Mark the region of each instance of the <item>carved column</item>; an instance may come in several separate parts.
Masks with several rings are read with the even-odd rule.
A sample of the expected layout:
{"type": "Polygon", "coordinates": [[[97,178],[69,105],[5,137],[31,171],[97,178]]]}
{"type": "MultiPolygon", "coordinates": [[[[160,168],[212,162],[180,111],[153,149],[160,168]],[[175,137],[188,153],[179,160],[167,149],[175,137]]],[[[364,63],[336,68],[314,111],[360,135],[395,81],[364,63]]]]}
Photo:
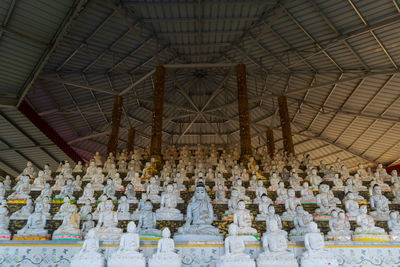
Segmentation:
{"type": "Polygon", "coordinates": [[[135,129],[131,128],[128,131],[127,143],[126,148],[128,155],[131,151],[132,153],[134,149],[135,133],[135,129]]]}
{"type": "Polygon", "coordinates": [[[268,153],[271,159],[275,158],[274,157],[275,151],[275,145],[273,131],[272,129],[268,129],[266,132],[267,141],[267,145],[268,153]]]}
{"type": "Polygon", "coordinates": [[[289,114],[288,110],[287,101],[285,96],[280,96],[279,95],[278,100],[280,119],[282,130],[283,143],[285,152],[290,153],[293,155],[295,154],[292,136],[291,129],[289,114]]]}
{"type": "Polygon", "coordinates": [[[153,114],[152,131],[150,151],[150,155],[158,161],[162,160],[161,159],[161,155],[162,133],[162,127],[163,105],[164,100],[165,78],[165,68],[162,66],[158,66],[155,71],[154,88],[153,114]]]}
{"type": "Polygon", "coordinates": [[[111,130],[108,141],[107,148],[107,155],[111,152],[115,155],[116,155],[118,144],[118,136],[120,123],[121,119],[123,100],[122,96],[118,95],[116,96],[115,96],[113,108],[112,112],[111,125],[111,130]]]}
{"type": "Polygon", "coordinates": [[[237,80],[238,94],[238,107],[239,113],[240,135],[241,158],[241,162],[242,161],[246,163],[252,154],[251,138],[250,133],[250,122],[248,102],[247,86],[246,75],[246,68],[244,64],[238,64],[236,67],[237,80]]]}

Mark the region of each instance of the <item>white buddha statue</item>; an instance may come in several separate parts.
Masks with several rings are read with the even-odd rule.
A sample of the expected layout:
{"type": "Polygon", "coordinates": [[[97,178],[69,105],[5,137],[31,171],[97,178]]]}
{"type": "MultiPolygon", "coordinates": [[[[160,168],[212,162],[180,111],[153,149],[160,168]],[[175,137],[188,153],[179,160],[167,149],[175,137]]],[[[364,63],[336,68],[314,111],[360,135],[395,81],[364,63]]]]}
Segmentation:
{"type": "Polygon", "coordinates": [[[27,199],[25,206],[24,206],[20,209],[16,211],[11,215],[10,219],[15,220],[24,220],[28,219],[30,215],[31,215],[34,209],[32,203],[33,203],[31,199],[27,199]]]}
{"type": "Polygon", "coordinates": [[[161,236],[161,231],[157,229],[156,228],[156,222],[157,220],[155,212],[152,211],[153,207],[151,201],[147,200],[144,204],[142,208],[139,213],[139,220],[138,224],[139,234],[142,235],[161,236]]]}
{"type": "Polygon", "coordinates": [[[324,242],[323,237],[320,232],[316,223],[311,222],[309,227],[310,231],[305,234],[304,240],[306,251],[302,255],[300,261],[300,267],[325,267],[327,266],[338,267],[338,264],[334,256],[329,252],[324,249],[324,242]]]}
{"type": "Polygon", "coordinates": [[[91,182],[92,186],[95,191],[102,191],[104,187],[103,185],[104,179],[104,175],[101,168],[99,166],[96,170],[95,174],[93,174],[91,178],[91,182]]]}
{"type": "Polygon", "coordinates": [[[187,241],[194,240],[199,241],[222,240],[222,237],[217,228],[211,225],[214,219],[213,207],[210,202],[210,200],[204,187],[200,184],[196,189],[194,195],[189,203],[187,207],[186,222],[184,226],[178,228],[178,232],[174,236],[175,241],[187,241]]]}
{"type": "Polygon", "coordinates": [[[400,239],[400,224],[399,211],[392,211],[390,214],[388,222],[388,227],[390,230],[390,236],[392,241],[399,241],[400,239]]]}
{"type": "Polygon", "coordinates": [[[294,189],[289,189],[288,192],[288,197],[285,201],[285,211],[282,215],[282,219],[286,221],[291,221],[296,215],[296,207],[300,205],[301,205],[300,199],[295,196],[295,192],[294,189]]]}
{"type": "Polygon", "coordinates": [[[238,234],[243,235],[249,235],[249,236],[248,240],[252,240],[255,239],[252,235],[257,235],[257,231],[256,229],[251,227],[252,223],[252,218],[250,214],[250,211],[246,209],[246,205],[244,201],[240,200],[238,203],[238,206],[234,214],[233,222],[238,226],[238,234]]]}
{"type": "Polygon", "coordinates": [[[304,210],[304,209],[300,204],[296,209],[296,215],[293,220],[295,229],[294,227],[290,232],[291,238],[291,240],[297,241],[295,240],[300,240],[304,237],[302,237],[305,233],[309,232],[309,225],[313,220],[313,216],[304,210]]]}
{"type": "Polygon", "coordinates": [[[180,211],[176,209],[177,203],[177,199],[175,193],[174,195],[173,187],[170,183],[166,188],[166,191],[162,193],[160,204],[160,208],[156,211],[156,215],[158,220],[182,220],[183,216],[180,211]]]}
{"type": "Polygon", "coordinates": [[[158,185],[155,177],[151,177],[150,180],[150,184],[147,186],[146,191],[147,194],[149,199],[154,203],[160,203],[161,198],[159,194],[159,193],[161,189],[159,185],[158,185]]]}
{"type": "Polygon", "coordinates": [[[85,203],[80,209],[79,214],[82,219],[86,219],[88,215],[92,213],[92,209],[91,202],[88,198],[87,200],[86,198],[85,203]]]}
{"type": "Polygon", "coordinates": [[[84,266],[97,267],[105,267],[104,259],[103,255],[99,251],[99,241],[96,235],[95,229],[90,229],[86,237],[82,247],[80,251],[72,257],[70,267],[80,267],[84,266]]]}
{"type": "Polygon", "coordinates": [[[316,203],[316,197],[315,197],[313,192],[309,186],[308,182],[304,182],[303,185],[303,186],[300,192],[301,192],[301,196],[300,200],[302,204],[315,203],[316,203]]]}
{"type": "Polygon", "coordinates": [[[229,225],[229,236],[225,240],[225,255],[221,257],[216,266],[219,267],[256,267],[254,260],[249,257],[251,256],[245,253],[245,246],[244,239],[240,236],[238,236],[239,230],[236,224],[233,223],[229,225]]]}
{"type": "Polygon", "coordinates": [[[181,260],[180,256],[176,253],[175,252],[175,247],[173,239],[169,238],[171,234],[169,228],[166,227],[162,232],[162,237],[158,242],[157,249],[156,253],[152,255],[152,256],[149,260],[149,267],[157,267],[161,266],[166,267],[180,267],[181,265],[181,260]]]}
{"type": "Polygon", "coordinates": [[[285,185],[283,181],[279,182],[278,188],[276,192],[277,192],[277,197],[275,203],[277,204],[284,203],[288,198],[288,191],[285,187],[285,185]]]}
{"type": "Polygon", "coordinates": [[[362,205],[360,208],[360,213],[357,217],[356,220],[358,227],[355,229],[354,234],[358,234],[361,233],[365,234],[376,233],[385,233],[385,229],[378,227],[375,226],[375,222],[372,216],[368,215],[367,205],[362,205]]]}
{"type": "Polygon", "coordinates": [[[374,193],[370,198],[370,206],[372,211],[370,212],[371,216],[380,220],[387,220],[390,211],[389,210],[389,205],[390,201],[384,196],[382,194],[380,186],[376,185],[375,185],[373,189],[373,193],[374,193]]]}
{"type": "Polygon", "coordinates": [[[33,177],[34,177],[34,173],[35,171],[33,165],[31,161],[27,161],[26,167],[25,167],[23,171],[18,177],[26,176],[33,177]]]}
{"type": "Polygon", "coordinates": [[[90,202],[91,203],[95,203],[94,192],[94,188],[93,190],[92,185],[91,183],[87,183],[84,189],[82,196],[78,199],[77,203],[80,204],[85,203],[88,199],[90,202]]]}
{"type": "Polygon", "coordinates": [[[82,224],[82,227],[81,232],[83,237],[86,239],[89,231],[95,227],[95,222],[93,220],[93,215],[89,213],[86,217],[86,222],[85,220],[82,224]]]}
{"type": "Polygon", "coordinates": [[[354,199],[353,193],[349,192],[346,197],[345,205],[346,213],[350,220],[355,220],[356,218],[359,214],[359,206],[358,202],[354,199]]]}
{"type": "Polygon", "coordinates": [[[259,213],[256,218],[257,222],[258,221],[262,220],[261,221],[266,219],[266,218],[269,214],[269,209],[270,205],[274,202],[266,195],[268,194],[263,194],[261,197],[261,201],[258,205],[259,213]]]}
{"type": "Polygon", "coordinates": [[[29,182],[30,180],[31,179],[27,176],[23,176],[22,179],[21,183],[16,186],[15,192],[8,196],[8,200],[18,199],[21,200],[26,200],[31,198],[30,194],[31,190],[31,186],[29,182]]]}
{"type": "Polygon", "coordinates": [[[113,204],[111,200],[106,200],[104,206],[104,210],[100,211],[98,222],[95,229],[96,229],[96,237],[101,240],[104,241],[117,241],[119,240],[123,230],[117,227],[118,223],[118,217],[117,212],[113,211],[113,204]]]}
{"type": "Polygon", "coordinates": [[[123,191],[124,190],[124,186],[122,184],[122,179],[120,178],[120,174],[118,173],[117,172],[112,180],[113,185],[115,189],[115,190],[119,191],[123,191]]]}
{"type": "Polygon", "coordinates": [[[259,204],[261,201],[261,196],[265,194],[267,194],[267,190],[262,180],[258,180],[257,183],[257,187],[255,189],[255,196],[256,196],[254,200],[253,201],[254,204],[259,204]]]}
{"type": "Polygon", "coordinates": [[[61,187],[61,190],[59,194],[55,196],[55,198],[62,199],[66,197],[69,197],[70,200],[75,200],[75,197],[73,196],[74,192],[74,186],[72,184],[72,180],[70,179],[68,179],[65,185],[61,187]]]}
{"type": "Polygon", "coordinates": [[[130,220],[131,218],[131,214],[129,210],[129,204],[126,196],[121,196],[121,198],[120,198],[117,210],[118,215],[118,219],[121,220],[130,220]]]}
{"type": "Polygon", "coordinates": [[[54,215],[53,219],[58,220],[64,219],[63,218],[63,217],[68,215],[70,208],[71,205],[69,197],[65,197],[63,200],[64,203],[61,206],[58,212],[54,215]]]}
{"type": "Polygon", "coordinates": [[[57,175],[55,179],[55,183],[52,187],[52,190],[55,191],[60,191],[63,186],[65,185],[66,179],[62,174],[58,174],[60,175],[57,175]]]}
{"type": "Polygon", "coordinates": [[[343,211],[339,212],[335,210],[333,210],[331,214],[331,217],[329,221],[329,226],[330,230],[327,235],[327,240],[342,241],[349,241],[351,240],[352,232],[350,229],[350,223],[346,218],[345,214],[343,211]]]}
{"type": "Polygon", "coordinates": [[[393,184],[391,188],[392,192],[392,194],[394,198],[392,201],[393,204],[399,204],[400,202],[400,182],[396,180],[393,184]]]}
{"type": "Polygon", "coordinates": [[[97,151],[94,156],[93,159],[95,163],[97,166],[101,166],[103,165],[102,160],[102,158],[99,152],[97,151]]]}
{"type": "Polygon", "coordinates": [[[226,214],[231,215],[233,215],[237,208],[238,201],[240,200],[239,196],[239,192],[237,190],[233,189],[231,192],[231,196],[229,200],[228,201],[228,212],[227,210],[226,214]]]}
{"type": "Polygon", "coordinates": [[[2,205],[1,207],[0,205],[0,240],[10,240],[11,236],[11,234],[9,230],[8,230],[10,218],[8,217],[9,211],[7,207],[2,205]]]}
{"type": "Polygon", "coordinates": [[[36,202],[41,202],[44,197],[46,197],[50,199],[51,199],[52,195],[52,190],[49,183],[45,183],[44,187],[41,191],[40,195],[36,198],[36,202]]]}
{"type": "Polygon", "coordinates": [[[6,175],[5,179],[3,181],[4,186],[5,190],[10,190],[11,188],[11,183],[12,183],[11,179],[9,175],[6,175]]]}
{"type": "Polygon", "coordinates": [[[73,188],[74,186],[74,191],[82,191],[82,182],[81,177],[80,175],[76,175],[75,179],[72,184],[73,188]]]}
{"type": "Polygon", "coordinates": [[[139,236],[136,232],[136,225],[133,221],[128,224],[127,229],[127,233],[122,234],[118,250],[110,256],[107,262],[107,267],[126,267],[131,266],[146,267],[146,260],[144,256],[138,251],[140,246],[140,241],[139,236]]]}
{"type": "Polygon", "coordinates": [[[78,240],[82,239],[81,235],[80,226],[80,216],[77,212],[77,208],[75,205],[71,205],[70,207],[69,205],[69,213],[63,218],[63,222],[62,223],[53,234],[52,240],[63,240],[78,239],[78,240]]]}
{"type": "Polygon", "coordinates": [[[269,232],[265,233],[262,239],[262,243],[264,250],[264,252],[260,254],[257,259],[257,267],[281,267],[285,266],[292,267],[297,267],[298,265],[297,261],[293,253],[288,251],[287,238],[287,232],[280,229],[276,221],[271,221],[268,226],[269,232]]]}
{"type": "Polygon", "coordinates": [[[347,194],[350,192],[353,193],[353,199],[361,201],[365,199],[363,197],[359,195],[359,191],[358,187],[353,184],[353,180],[350,178],[348,178],[345,183],[346,183],[344,187],[344,193],[347,194]]]}
{"type": "Polygon", "coordinates": [[[392,170],[391,175],[391,182],[393,183],[400,182],[400,179],[398,175],[397,170],[392,170]]]}
{"type": "Polygon", "coordinates": [[[228,200],[226,197],[226,193],[223,185],[222,184],[218,184],[220,185],[217,185],[217,189],[215,193],[215,198],[213,202],[215,204],[227,204],[228,200]]]}
{"type": "Polygon", "coordinates": [[[133,184],[129,183],[126,187],[124,194],[127,198],[128,203],[138,203],[138,201],[136,197],[136,192],[134,187],[133,184]]]}
{"type": "Polygon", "coordinates": [[[43,189],[45,185],[46,181],[45,177],[44,176],[44,170],[43,172],[42,170],[38,172],[38,177],[35,178],[33,183],[31,187],[31,190],[34,191],[39,191],[43,189]]]}
{"type": "Polygon", "coordinates": [[[290,187],[297,191],[299,191],[303,188],[302,187],[300,183],[304,180],[301,177],[300,178],[296,172],[294,172],[290,175],[289,180],[290,187]]]}
{"type": "Polygon", "coordinates": [[[116,191],[112,181],[112,179],[108,178],[106,184],[103,189],[103,194],[107,196],[107,198],[112,200],[115,201],[117,200],[117,197],[115,195],[116,191]]]}
{"type": "Polygon", "coordinates": [[[340,191],[344,189],[343,182],[341,178],[340,179],[339,174],[335,174],[333,179],[333,183],[334,185],[332,189],[335,190],[340,191]]]}
{"type": "Polygon", "coordinates": [[[321,184],[323,180],[322,179],[317,173],[317,169],[313,169],[312,168],[311,173],[308,177],[309,183],[310,181],[311,188],[316,189],[318,189],[319,185],[321,184]]]}
{"type": "Polygon", "coordinates": [[[333,209],[337,209],[336,205],[341,203],[339,199],[334,197],[334,196],[332,192],[329,188],[329,184],[321,184],[319,188],[320,193],[316,196],[316,200],[318,207],[315,211],[316,214],[324,215],[326,214],[330,214],[333,209]]]}
{"type": "Polygon", "coordinates": [[[41,205],[37,205],[36,204],[34,213],[31,214],[28,218],[26,225],[21,229],[17,232],[16,236],[19,237],[34,237],[32,236],[46,237],[48,236],[48,232],[44,229],[46,224],[46,216],[43,214],[41,205]]]}
{"type": "Polygon", "coordinates": [[[83,168],[82,163],[83,162],[79,161],[78,162],[75,166],[72,172],[75,173],[81,173],[83,172],[83,168]]]}
{"type": "Polygon", "coordinates": [[[279,187],[279,183],[281,180],[277,173],[272,173],[272,174],[270,178],[270,188],[269,186],[268,190],[276,191],[279,187]]]}

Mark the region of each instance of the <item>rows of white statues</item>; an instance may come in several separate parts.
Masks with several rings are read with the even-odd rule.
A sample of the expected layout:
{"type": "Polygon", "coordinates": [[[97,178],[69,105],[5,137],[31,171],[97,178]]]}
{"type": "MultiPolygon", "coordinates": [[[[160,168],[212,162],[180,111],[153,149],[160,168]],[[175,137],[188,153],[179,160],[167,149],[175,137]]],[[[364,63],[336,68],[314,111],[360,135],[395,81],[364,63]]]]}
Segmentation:
{"type": "Polygon", "coordinates": [[[152,237],[159,242],[157,252],[149,261],[150,266],[161,266],[160,262],[168,262],[169,266],[180,266],[180,258],[175,252],[173,241],[224,241],[222,231],[213,225],[214,220],[230,220],[229,233],[225,239],[225,256],[220,259],[218,266],[297,266],[298,262],[304,266],[335,266],[335,259],[324,250],[324,240],[355,241],[379,241],[400,240],[400,220],[398,211],[390,209],[390,204],[400,203],[400,181],[395,170],[390,174],[379,164],[374,172],[360,164],[352,176],[340,158],[330,165],[322,161],[316,165],[309,155],[295,156],[277,153],[272,160],[265,152],[253,156],[246,165],[237,162],[241,152],[237,149],[229,150],[200,146],[192,150],[185,146],[178,149],[173,146],[163,149],[164,163],[162,169],[158,171],[154,160],[144,161],[148,156],[146,151],[136,150],[129,155],[123,151],[117,155],[110,153],[105,160],[97,153],[85,166],[80,162],[73,167],[65,160],[54,171],[47,165],[41,170],[36,170],[30,161],[20,176],[13,178],[6,176],[0,184],[0,239],[31,240],[43,239],[64,240],[85,240],[82,251],[74,257],[73,266],[81,266],[90,261],[92,266],[103,266],[106,261],[108,266],[121,266],[133,260],[140,266],[145,266],[146,261],[138,250],[140,237],[152,237]],[[260,236],[265,251],[255,260],[244,252],[244,241],[256,241],[260,236]],[[118,251],[107,260],[97,250],[99,242],[121,242],[118,251]],[[304,241],[307,251],[297,260],[287,248],[287,240],[304,241]],[[169,229],[157,229],[157,221],[163,220],[186,221],[170,239],[169,229]],[[9,230],[10,220],[27,220],[25,226],[12,235],[9,230]],[[62,220],[60,225],[51,235],[45,228],[47,220],[62,220]],[[323,235],[314,221],[329,221],[329,232],[323,235]],[[262,236],[253,225],[254,220],[266,222],[266,231],[262,236]],[[226,210],[221,219],[215,213],[213,205],[224,205],[226,210]],[[126,233],[117,225],[120,220],[128,221],[137,220],[137,224],[129,222],[126,233]],[[19,210],[9,214],[9,203],[24,203],[19,210]],[[287,232],[282,229],[282,221],[293,222],[294,227],[287,232]],[[194,192],[187,204],[181,197],[181,192],[194,192]],[[376,221],[386,221],[390,232],[376,225],[376,221]],[[258,205],[257,215],[247,208],[249,204],[258,205]],[[62,203],[54,215],[51,211],[53,203],[62,203]],[[275,208],[280,205],[285,208],[282,214],[275,213],[275,208]],[[312,214],[303,208],[317,205],[312,214]],[[350,221],[354,221],[358,226],[352,231],[350,221]],[[392,191],[393,199],[389,200],[385,195],[392,191]],[[153,211],[154,204],[159,208],[153,211]],[[186,208],[179,209],[178,204],[186,208]]]}

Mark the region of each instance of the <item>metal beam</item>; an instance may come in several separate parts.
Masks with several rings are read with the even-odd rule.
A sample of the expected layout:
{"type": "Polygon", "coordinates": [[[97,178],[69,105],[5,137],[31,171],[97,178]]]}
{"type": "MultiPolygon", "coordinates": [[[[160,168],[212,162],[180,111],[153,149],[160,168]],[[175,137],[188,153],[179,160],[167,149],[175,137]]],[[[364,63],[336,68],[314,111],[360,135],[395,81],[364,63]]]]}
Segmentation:
{"type": "Polygon", "coordinates": [[[19,93],[18,107],[21,104],[27,92],[31,87],[33,83],[37,78],[55,49],[60,41],[62,40],[70,25],[74,20],[84,6],[87,0],[75,0],[73,4],[66,15],[57,32],[54,38],[51,42],[51,46],[47,47],[47,48],[43,53],[41,57],[35,67],[32,71],[31,74],[25,82],[22,88],[19,93]]]}
{"type": "Polygon", "coordinates": [[[119,94],[119,95],[123,95],[130,91],[130,90],[134,88],[139,84],[154,74],[155,70],[154,68],[153,70],[152,70],[142,77],[134,82],[126,88],[122,90],[119,94]]]}
{"type": "MultiPolygon", "coordinates": [[[[15,8],[16,0],[12,0],[7,11],[7,13],[1,25],[5,27],[7,27],[10,19],[12,15],[15,8]]],[[[4,31],[0,31],[0,39],[2,38],[4,31]]]]}
{"type": "Polygon", "coordinates": [[[1,25],[0,26],[0,32],[6,32],[23,39],[37,45],[46,47],[50,47],[51,46],[50,44],[46,42],[35,38],[31,36],[21,32],[17,31],[5,26],[1,25]]]}
{"type": "Polygon", "coordinates": [[[199,63],[179,64],[164,64],[163,66],[168,69],[187,68],[230,68],[235,66],[239,63],[223,62],[219,62],[221,63],[199,63]]]}
{"type": "Polygon", "coordinates": [[[9,175],[13,177],[17,177],[20,173],[16,168],[11,166],[9,163],[5,163],[4,161],[0,159],[0,170],[2,170],[9,175]]]}
{"type": "MultiPolygon", "coordinates": [[[[15,150],[15,152],[27,161],[31,161],[34,166],[39,169],[41,169],[41,166],[36,162],[30,158],[20,151],[19,150],[15,150]]],[[[0,137],[0,142],[7,146],[7,148],[12,148],[12,145],[8,142],[5,140],[1,138],[0,137]]]]}

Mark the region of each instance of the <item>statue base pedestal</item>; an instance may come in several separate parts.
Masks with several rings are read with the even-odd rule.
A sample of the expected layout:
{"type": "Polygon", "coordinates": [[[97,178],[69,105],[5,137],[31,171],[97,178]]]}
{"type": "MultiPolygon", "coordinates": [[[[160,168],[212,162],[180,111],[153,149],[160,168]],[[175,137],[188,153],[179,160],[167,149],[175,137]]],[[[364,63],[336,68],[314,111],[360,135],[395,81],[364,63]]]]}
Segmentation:
{"type": "MultiPolygon", "coordinates": [[[[64,199],[62,198],[53,198],[52,201],[52,203],[56,204],[60,204],[64,203],[64,199]]],[[[71,203],[75,204],[76,202],[76,200],[70,200],[70,204],[71,203]]]]}
{"type": "Polygon", "coordinates": [[[166,267],[180,267],[182,266],[180,257],[176,254],[172,253],[162,253],[158,254],[154,254],[152,258],[149,259],[148,266],[151,267],[157,267],[161,266],[166,267]]]}
{"type": "Polygon", "coordinates": [[[247,242],[251,242],[258,241],[260,240],[260,236],[258,235],[243,234],[239,234],[239,235],[243,240],[243,241],[247,242]]]}
{"type": "Polygon", "coordinates": [[[146,267],[146,262],[145,257],[138,252],[133,254],[121,253],[117,252],[110,257],[107,262],[107,267],[129,267],[133,266],[138,267],[146,267]]]}
{"type": "Polygon", "coordinates": [[[221,235],[205,235],[187,234],[175,234],[173,239],[175,240],[173,241],[184,241],[188,242],[193,241],[191,242],[202,241],[223,241],[223,236],[221,235]]]}
{"type": "Polygon", "coordinates": [[[331,215],[329,214],[322,214],[318,215],[314,215],[313,217],[315,221],[329,221],[331,217],[331,215]]]}
{"type": "Polygon", "coordinates": [[[52,240],[62,240],[64,241],[69,240],[78,241],[82,240],[82,236],[80,235],[74,235],[62,234],[60,235],[53,235],[52,240]]]}
{"type": "Polygon", "coordinates": [[[36,240],[34,241],[43,240],[51,240],[51,235],[27,235],[22,236],[14,235],[13,239],[11,240],[36,240]]]}
{"type": "Polygon", "coordinates": [[[104,261],[100,256],[95,258],[95,257],[87,259],[81,259],[77,260],[73,259],[71,261],[70,267],[80,267],[84,266],[97,267],[103,267],[105,266],[104,261]]]}
{"type": "Polygon", "coordinates": [[[288,236],[290,241],[294,241],[295,242],[300,241],[304,241],[304,235],[290,234],[288,236]]]}
{"type": "Polygon", "coordinates": [[[241,254],[234,254],[224,255],[221,260],[222,261],[217,262],[216,267],[254,267],[256,266],[255,261],[251,259],[249,255],[240,253],[241,254]]]}
{"type": "Polygon", "coordinates": [[[26,199],[8,199],[7,202],[9,204],[26,204],[26,199]]]}
{"type": "Polygon", "coordinates": [[[10,240],[11,238],[11,234],[3,235],[5,234],[1,235],[0,236],[0,240],[10,240]]]}
{"type": "Polygon", "coordinates": [[[264,253],[260,254],[257,259],[257,267],[298,267],[298,264],[296,259],[292,253],[286,251],[284,252],[268,253],[269,254],[264,253]]]}
{"type": "Polygon", "coordinates": [[[391,240],[389,235],[385,233],[353,233],[352,238],[353,241],[357,241],[382,242],[386,242],[391,240]]]}
{"type": "Polygon", "coordinates": [[[157,240],[161,239],[162,236],[155,235],[145,234],[139,234],[141,242],[142,241],[159,241],[157,240]]]}

